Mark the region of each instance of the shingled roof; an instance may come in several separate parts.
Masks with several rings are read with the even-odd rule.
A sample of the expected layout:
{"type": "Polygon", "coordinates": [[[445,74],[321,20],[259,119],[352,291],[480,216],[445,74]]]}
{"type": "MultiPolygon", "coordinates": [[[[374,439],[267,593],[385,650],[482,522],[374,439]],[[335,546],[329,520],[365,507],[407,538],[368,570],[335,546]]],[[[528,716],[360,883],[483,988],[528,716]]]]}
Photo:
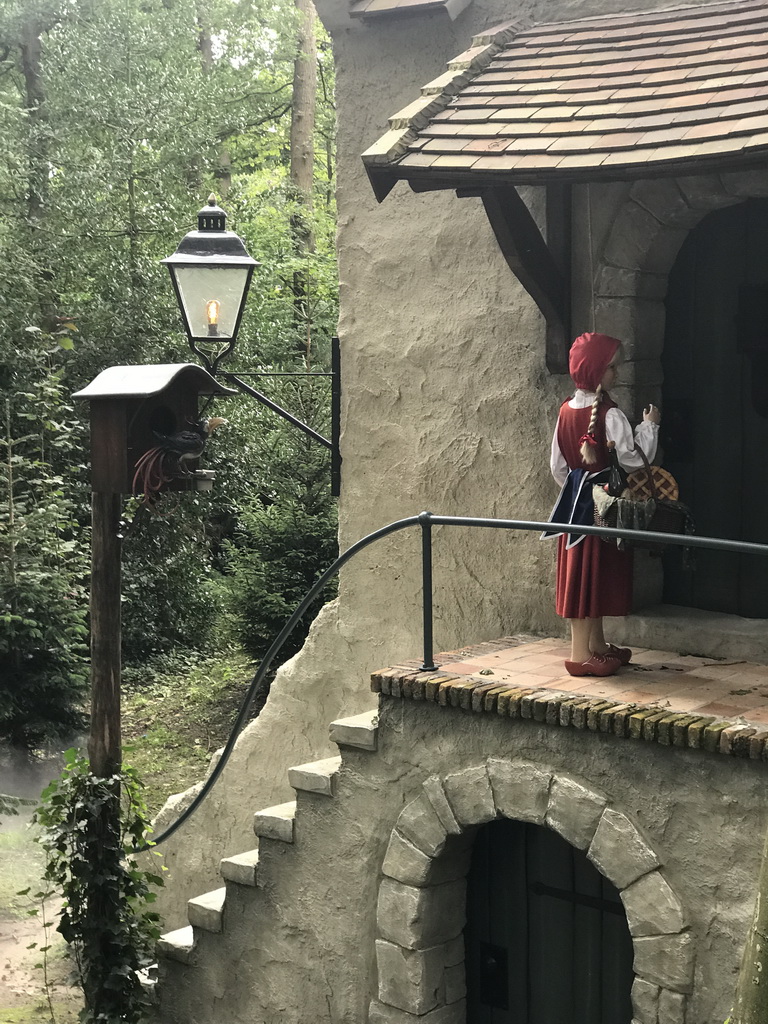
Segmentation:
{"type": "Polygon", "coordinates": [[[390,119],[390,131],[362,156],[380,200],[398,179],[407,178],[416,190],[503,182],[515,184],[645,177],[766,161],[768,150],[768,0],[732,0],[723,2],[538,25],[511,22],[474,38],[471,48],[448,65],[448,72],[425,87],[420,98],[390,119]]]}

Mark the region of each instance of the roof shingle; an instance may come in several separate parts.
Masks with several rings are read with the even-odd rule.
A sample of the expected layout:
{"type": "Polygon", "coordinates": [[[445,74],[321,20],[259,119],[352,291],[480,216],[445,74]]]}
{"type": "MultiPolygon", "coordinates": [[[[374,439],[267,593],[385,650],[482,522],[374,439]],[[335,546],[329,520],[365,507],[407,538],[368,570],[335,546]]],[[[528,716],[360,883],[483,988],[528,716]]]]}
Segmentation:
{"type": "Polygon", "coordinates": [[[390,121],[399,131],[397,153],[374,148],[363,155],[380,199],[398,178],[427,177],[439,168],[440,180],[434,187],[455,187],[463,171],[492,180],[499,173],[508,182],[620,177],[623,168],[636,177],[644,166],[649,174],[684,170],[687,164],[752,162],[768,151],[768,0],[732,0],[717,3],[548,24],[485,33],[422,92],[431,99],[429,105],[408,106],[390,121]]]}

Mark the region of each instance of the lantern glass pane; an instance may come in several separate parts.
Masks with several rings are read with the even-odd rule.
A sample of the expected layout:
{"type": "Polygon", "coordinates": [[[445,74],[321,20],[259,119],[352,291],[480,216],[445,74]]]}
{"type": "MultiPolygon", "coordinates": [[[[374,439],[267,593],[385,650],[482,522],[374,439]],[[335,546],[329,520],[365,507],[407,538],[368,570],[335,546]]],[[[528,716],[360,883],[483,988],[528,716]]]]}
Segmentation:
{"type": "Polygon", "coordinates": [[[249,268],[231,267],[177,266],[173,268],[191,336],[202,340],[229,339],[233,337],[249,274],[249,268]]]}

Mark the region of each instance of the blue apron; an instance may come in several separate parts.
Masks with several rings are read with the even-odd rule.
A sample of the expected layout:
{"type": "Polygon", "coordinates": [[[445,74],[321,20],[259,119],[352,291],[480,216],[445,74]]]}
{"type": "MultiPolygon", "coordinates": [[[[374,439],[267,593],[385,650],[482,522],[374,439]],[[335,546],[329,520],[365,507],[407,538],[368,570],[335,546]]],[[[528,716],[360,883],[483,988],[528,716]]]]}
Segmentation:
{"type": "MultiPolygon", "coordinates": [[[[562,488],[548,521],[554,524],[587,525],[594,525],[594,504],[592,490],[594,484],[605,482],[608,476],[608,470],[604,469],[597,472],[590,472],[584,469],[578,468],[570,471],[562,488]]],[[[566,548],[572,548],[584,539],[585,534],[569,534],[566,543],[566,548]]],[[[543,533],[540,539],[549,539],[561,536],[563,531],[552,530],[543,533]]]]}

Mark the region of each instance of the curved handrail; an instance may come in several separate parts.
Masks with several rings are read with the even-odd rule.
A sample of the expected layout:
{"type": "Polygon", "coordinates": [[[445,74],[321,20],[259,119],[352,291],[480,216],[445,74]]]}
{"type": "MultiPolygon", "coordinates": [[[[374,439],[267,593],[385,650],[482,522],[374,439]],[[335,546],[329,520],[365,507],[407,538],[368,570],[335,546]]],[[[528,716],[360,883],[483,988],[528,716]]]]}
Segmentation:
{"type": "Polygon", "coordinates": [[[583,525],[559,524],[535,521],[437,515],[425,511],[417,515],[394,521],[365,536],[350,546],[321,574],[299,604],[269,648],[250,685],[242,702],[226,744],[216,764],[197,795],[177,819],[155,839],[138,848],[137,852],[143,852],[160,844],[170,837],[192,816],[216,783],[230,757],[257,691],[273,661],[309,606],[327,583],[353,557],[370,545],[393,533],[414,526],[422,527],[423,576],[425,584],[423,596],[425,639],[424,670],[433,669],[431,649],[431,527],[435,525],[519,530],[525,532],[551,532],[588,535],[629,540],[636,538],[665,545],[730,551],[746,554],[768,555],[768,545],[692,535],[682,535],[583,525]]]}
{"type": "Polygon", "coordinates": [[[172,836],[191,816],[203,801],[215,784],[229,759],[256,693],[273,661],[311,603],[331,578],[357,553],[376,541],[401,529],[418,524],[419,520],[417,516],[393,522],[367,535],[347,549],[323,572],[304,597],[269,648],[250,685],[242,702],[226,744],[213,770],[206,780],[202,788],[191,803],[174,822],[153,841],[141,847],[138,852],[142,852],[161,843],[172,836]]]}

